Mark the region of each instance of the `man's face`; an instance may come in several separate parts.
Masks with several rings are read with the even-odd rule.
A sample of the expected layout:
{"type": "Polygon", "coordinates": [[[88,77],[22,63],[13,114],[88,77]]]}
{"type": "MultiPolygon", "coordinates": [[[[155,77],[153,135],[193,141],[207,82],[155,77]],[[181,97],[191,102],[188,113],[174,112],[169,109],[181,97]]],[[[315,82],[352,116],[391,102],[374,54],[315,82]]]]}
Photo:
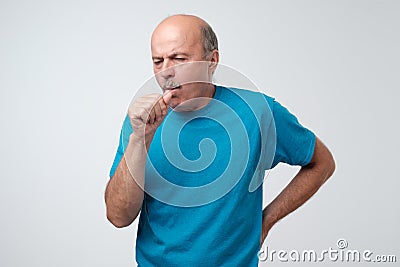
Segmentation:
{"type": "Polygon", "coordinates": [[[188,100],[200,97],[205,96],[204,85],[211,82],[211,74],[209,68],[209,62],[204,62],[204,53],[201,40],[200,30],[198,25],[193,26],[187,25],[177,25],[171,24],[159,26],[152,35],[151,49],[153,62],[153,68],[158,83],[165,93],[171,92],[171,100],[168,104],[173,108],[188,100]]]}

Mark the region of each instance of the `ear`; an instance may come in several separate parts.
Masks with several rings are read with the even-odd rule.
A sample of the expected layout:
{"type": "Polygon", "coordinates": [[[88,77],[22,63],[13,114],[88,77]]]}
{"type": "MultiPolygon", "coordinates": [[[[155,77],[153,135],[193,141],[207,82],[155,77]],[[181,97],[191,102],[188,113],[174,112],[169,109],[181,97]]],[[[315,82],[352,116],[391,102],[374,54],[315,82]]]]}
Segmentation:
{"type": "Polygon", "coordinates": [[[213,74],[215,71],[219,62],[219,51],[215,49],[216,50],[211,51],[210,55],[208,60],[210,64],[209,65],[209,72],[213,74]]]}

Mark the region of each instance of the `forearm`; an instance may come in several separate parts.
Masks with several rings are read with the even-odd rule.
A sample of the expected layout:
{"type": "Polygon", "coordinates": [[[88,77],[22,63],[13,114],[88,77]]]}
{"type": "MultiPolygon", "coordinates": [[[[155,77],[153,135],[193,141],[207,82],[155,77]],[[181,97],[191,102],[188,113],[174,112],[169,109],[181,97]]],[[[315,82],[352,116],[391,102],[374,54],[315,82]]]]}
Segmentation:
{"type": "Polygon", "coordinates": [[[147,154],[147,148],[143,143],[143,141],[132,134],[124,154],[113,176],[109,182],[106,189],[105,198],[107,209],[107,218],[117,227],[124,227],[130,225],[138,215],[142,205],[144,194],[143,190],[144,186],[144,172],[147,154]]]}
{"type": "Polygon", "coordinates": [[[330,152],[322,143],[318,138],[317,140],[313,158],[309,164],[303,167],[285,188],[263,211],[262,234],[262,241],[264,240],[272,226],[277,222],[298,208],[314,195],[323,184],[333,173],[335,166],[333,158],[330,152]]]}
{"type": "Polygon", "coordinates": [[[281,193],[263,210],[263,229],[264,227],[268,230],[277,222],[298,208],[306,202],[311,196],[315,194],[328,177],[321,172],[319,173],[312,169],[308,169],[303,167],[281,193]]]}

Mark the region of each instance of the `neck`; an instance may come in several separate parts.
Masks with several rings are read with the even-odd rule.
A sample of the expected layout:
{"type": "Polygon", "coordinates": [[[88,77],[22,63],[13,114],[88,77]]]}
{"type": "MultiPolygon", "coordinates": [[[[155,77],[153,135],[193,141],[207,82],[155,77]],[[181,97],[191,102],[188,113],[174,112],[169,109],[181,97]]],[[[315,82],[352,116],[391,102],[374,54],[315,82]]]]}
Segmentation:
{"type": "Polygon", "coordinates": [[[208,105],[208,104],[214,96],[215,95],[216,87],[215,85],[210,83],[211,84],[207,84],[205,89],[204,90],[204,94],[201,96],[185,101],[185,103],[180,104],[178,107],[174,108],[174,111],[182,112],[186,111],[193,111],[198,110],[208,105]]]}

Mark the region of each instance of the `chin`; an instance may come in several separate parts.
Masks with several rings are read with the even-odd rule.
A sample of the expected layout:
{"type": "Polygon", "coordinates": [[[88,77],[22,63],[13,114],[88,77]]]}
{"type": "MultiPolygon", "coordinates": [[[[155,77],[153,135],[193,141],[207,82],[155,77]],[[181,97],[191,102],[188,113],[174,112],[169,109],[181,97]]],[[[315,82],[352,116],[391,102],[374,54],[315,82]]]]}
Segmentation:
{"type": "Polygon", "coordinates": [[[168,104],[168,106],[172,108],[173,109],[174,109],[180,105],[181,104],[179,100],[178,102],[177,99],[171,99],[171,100],[168,104]]]}

